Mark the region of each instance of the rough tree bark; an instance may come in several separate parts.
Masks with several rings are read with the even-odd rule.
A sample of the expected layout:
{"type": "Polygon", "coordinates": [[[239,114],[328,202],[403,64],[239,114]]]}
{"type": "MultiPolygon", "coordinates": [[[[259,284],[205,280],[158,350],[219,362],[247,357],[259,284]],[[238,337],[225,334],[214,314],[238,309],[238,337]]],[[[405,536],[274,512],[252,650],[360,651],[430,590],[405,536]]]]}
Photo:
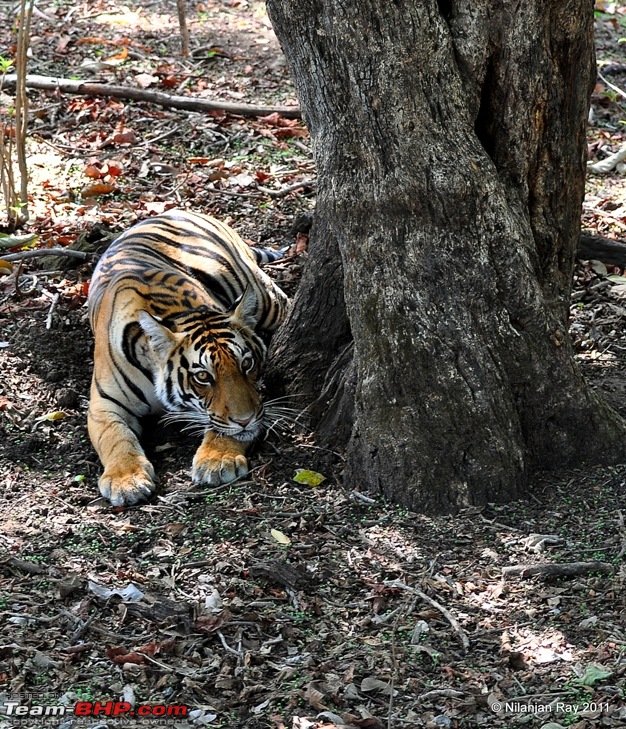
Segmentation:
{"type": "Polygon", "coordinates": [[[625,424],[587,388],[573,361],[567,330],[568,304],[584,186],[585,124],[593,75],[593,0],[532,0],[512,4],[495,0],[267,0],[268,11],[297,83],[301,106],[313,140],[320,180],[309,264],[289,320],[274,343],[274,374],[316,404],[317,432],[325,442],[347,443],[346,480],[357,488],[378,491],[403,504],[429,512],[454,510],[465,504],[508,499],[523,492],[534,470],[625,458],[625,424]]]}

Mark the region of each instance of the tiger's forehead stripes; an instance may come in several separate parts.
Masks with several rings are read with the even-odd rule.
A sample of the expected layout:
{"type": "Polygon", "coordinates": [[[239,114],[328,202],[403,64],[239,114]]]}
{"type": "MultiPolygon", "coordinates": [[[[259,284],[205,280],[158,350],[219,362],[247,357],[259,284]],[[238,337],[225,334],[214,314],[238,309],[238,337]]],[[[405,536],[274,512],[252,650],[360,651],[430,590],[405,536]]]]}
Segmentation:
{"type": "Polygon", "coordinates": [[[243,357],[246,351],[242,347],[234,346],[229,346],[228,344],[214,340],[208,343],[204,350],[209,356],[202,359],[207,360],[213,364],[218,366],[230,363],[238,363],[243,357]]]}

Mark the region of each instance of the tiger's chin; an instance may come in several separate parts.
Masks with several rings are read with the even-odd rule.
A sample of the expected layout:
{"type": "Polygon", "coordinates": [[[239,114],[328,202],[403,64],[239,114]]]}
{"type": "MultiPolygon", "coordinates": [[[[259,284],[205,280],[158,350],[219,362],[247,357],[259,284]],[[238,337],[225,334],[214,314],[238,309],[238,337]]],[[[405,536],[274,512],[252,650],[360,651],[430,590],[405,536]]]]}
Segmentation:
{"type": "MultiPolygon", "coordinates": [[[[215,431],[219,436],[232,438],[241,443],[250,443],[258,439],[264,431],[263,425],[255,425],[252,429],[248,429],[235,432],[223,429],[216,429],[215,431]]],[[[208,429],[212,429],[210,425],[208,429]]]]}

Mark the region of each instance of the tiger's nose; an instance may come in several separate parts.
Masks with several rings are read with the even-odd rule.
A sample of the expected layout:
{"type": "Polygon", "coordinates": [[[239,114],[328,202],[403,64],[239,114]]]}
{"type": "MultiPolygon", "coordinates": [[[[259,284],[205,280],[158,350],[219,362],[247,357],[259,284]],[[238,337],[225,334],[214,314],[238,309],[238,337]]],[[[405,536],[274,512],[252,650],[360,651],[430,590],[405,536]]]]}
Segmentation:
{"type": "Polygon", "coordinates": [[[243,428],[244,428],[253,420],[254,416],[255,415],[250,415],[250,416],[243,418],[238,419],[236,418],[231,418],[232,421],[243,428]]]}

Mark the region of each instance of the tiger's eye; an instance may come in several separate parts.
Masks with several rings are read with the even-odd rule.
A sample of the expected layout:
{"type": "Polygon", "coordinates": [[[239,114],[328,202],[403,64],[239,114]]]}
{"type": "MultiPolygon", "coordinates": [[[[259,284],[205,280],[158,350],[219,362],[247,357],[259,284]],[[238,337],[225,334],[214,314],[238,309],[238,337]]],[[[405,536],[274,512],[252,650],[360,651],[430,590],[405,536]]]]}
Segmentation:
{"type": "Polygon", "coordinates": [[[243,371],[247,373],[251,371],[254,367],[254,359],[249,354],[242,359],[241,366],[243,371]]]}
{"type": "Polygon", "coordinates": [[[192,374],[193,379],[198,383],[204,385],[209,385],[214,383],[214,379],[208,371],[204,370],[199,370],[192,374]]]}

